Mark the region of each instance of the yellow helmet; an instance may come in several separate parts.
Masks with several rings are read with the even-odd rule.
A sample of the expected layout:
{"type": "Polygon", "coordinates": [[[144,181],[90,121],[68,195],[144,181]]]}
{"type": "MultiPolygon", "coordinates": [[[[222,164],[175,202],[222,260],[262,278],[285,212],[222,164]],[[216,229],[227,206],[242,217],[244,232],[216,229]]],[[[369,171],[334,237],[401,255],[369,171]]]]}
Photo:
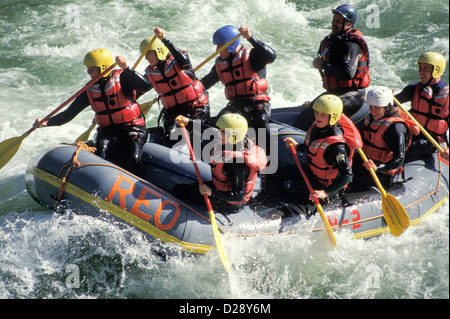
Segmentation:
{"type": "Polygon", "coordinates": [[[228,139],[228,143],[235,144],[243,140],[247,133],[248,128],[248,124],[246,119],[242,116],[238,114],[229,113],[223,115],[217,120],[216,125],[218,127],[225,130],[226,132],[230,132],[228,139]]]}
{"type": "MultiPolygon", "coordinates": [[[[100,67],[100,72],[102,73],[114,63],[113,58],[111,54],[108,50],[104,49],[97,49],[91,51],[87,53],[84,59],[84,65],[88,67],[100,67]]],[[[108,73],[104,75],[104,77],[108,76],[110,73],[109,71],[108,73]]]]}
{"type": "Polygon", "coordinates": [[[433,65],[434,69],[432,73],[432,77],[434,78],[438,78],[442,76],[445,70],[446,66],[446,62],[444,57],[442,54],[434,52],[426,52],[422,54],[421,54],[419,58],[417,63],[425,63],[433,65]]]}
{"type": "Polygon", "coordinates": [[[337,96],[329,94],[324,94],[316,99],[313,105],[313,109],[319,112],[325,113],[330,115],[329,125],[333,125],[338,122],[343,111],[343,104],[341,99],[337,96]]]}
{"type": "Polygon", "coordinates": [[[147,51],[146,53],[145,51],[146,49],[153,37],[151,36],[142,41],[140,45],[140,50],[141,54],[145,54],[149,51],[155,51],[158,59],[162,61],[165,60],[169,51],[159,38],[156,38],[155,40],[147,51]]]}

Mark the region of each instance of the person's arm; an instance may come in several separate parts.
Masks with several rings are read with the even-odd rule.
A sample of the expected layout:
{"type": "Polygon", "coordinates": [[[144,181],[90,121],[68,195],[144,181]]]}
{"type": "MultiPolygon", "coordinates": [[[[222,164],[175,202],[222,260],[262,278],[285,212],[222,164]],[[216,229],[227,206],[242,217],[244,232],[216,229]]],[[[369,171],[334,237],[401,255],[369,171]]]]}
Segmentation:
{"type": "Polygon", "coordinates": [[[416,86],[417,83],[412,83],[407,86],[399,93],[395,95],[395,98],[401,103],[412,101],[414,94],[414,93],[416,86]]]}
{"type": "Polygon", "coordinates": [[[126,67],[120,75],[121,88],[126,97],[130,100],[134,100],[134,96],[133,92],[136,91],[136,100],[151,89],[153,88],[150,82],[147,77],[142,75],[135,70],[131,69],[132,68],[126,67]]]}
{"type": "Polygon", "coordinates": [[[253,48],[250,53],[250,62],[253,69],[257,72],[265,67],[266,65],[274,62],[276,58],[276,52],[272,48],[261,41],[256,39],[253,35],[247,40],[252,44],[253,48]]]}
{"type": "Polygon", "coordinates": [[[358,65],[358,59],[362,53],[361,49],[357,43],[346,41],[342,48],[343,52],[336,52],[336,54],[341,57],[337,63],[332,63],[324,61],[322,64],[321,69],[323,75],[330,75],[335,76],[342,79],[352,79],[356,74],[357,69],[358,65]]]}
{"type": "Polygon", "coordinates": [[[340,190],[348,183],[352,181],[353,175],[351,167],[348,159],[345,145],[341,143],[337,143],[330,146],[325,152],[324,157],[328,164],[338,167],[339,174],[336,180],[329,186],[324,190],[329,196],[335,194],[340,190]]]}
{"type": "Polygon", "coordinates": [[[404,165],[406,148],[407,127],[402,123],[394,123],[385,131],[384,137],[386,144],[393,152],[393,156],[391,160],[385,163],[379,164],[376,171],[379,172],[384,172],[399,168],[404,165]]]}
{"type": "Polygon", "coordinates": [[[211,197],[217,199],[224,201],[241,202],[244,200],[245,194],[246,185],[246,181],[249,171],[248,166],[244,163],[225,163],[223,168],[225,175],[229,177],[232,187],[232,191],[220,191],[216,189],[212,189],[211,197]]]}
{"type": "Polygon", "coordinates": [[[68,108],[52,117],[46,122],[47,126],[60,126],[65,124],[69,122],[79,114],[83,110],[90,105],[89,99],[86,91],[79,96],[70,104],[68,108]]]}
{"type": "Polygon", "coordinates": [[[185,52],[182,51],[175,47],[171,41],[166,38],[165,37],[162,41],[174,58],[179,64],[183,69],[193,69],[193,68],[190,61],[189,55],[185,52]]]}
{"type": "Polygon", "coordinates": [[[205,88],[205,90],[207,90],[220,81],[220,79],[217,73],[216,67],[214,66],[213,66],[208,74],[204,76],[201,80],[201,81],[205,88]]]}

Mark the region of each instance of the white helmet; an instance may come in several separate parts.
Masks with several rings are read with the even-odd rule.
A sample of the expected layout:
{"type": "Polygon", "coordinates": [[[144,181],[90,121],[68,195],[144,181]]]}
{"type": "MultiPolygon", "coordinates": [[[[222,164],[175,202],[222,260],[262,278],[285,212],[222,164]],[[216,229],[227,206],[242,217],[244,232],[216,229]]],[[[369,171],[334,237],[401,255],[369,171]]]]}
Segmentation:
{"type": "Polygon", "coordinates": [[[372,106],[383,107],[385,107],[389,105],[389,104],[393,105],[393,95],[392,90],[386,87],[378,87],[380,86],[371,88],[367,94],[366,99],[366,103],[372,106]]]}

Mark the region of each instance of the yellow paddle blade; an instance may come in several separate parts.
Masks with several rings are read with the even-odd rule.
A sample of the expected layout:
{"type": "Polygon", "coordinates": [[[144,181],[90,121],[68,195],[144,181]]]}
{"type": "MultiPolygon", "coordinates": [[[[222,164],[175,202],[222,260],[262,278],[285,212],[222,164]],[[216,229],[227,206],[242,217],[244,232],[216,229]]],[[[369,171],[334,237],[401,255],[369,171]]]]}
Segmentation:
{"type": "Polygon", "coordinates": [[[316,207],[320,214],[320,216],[322,220],[329,237],[330,240],[333,245],[333,247],[336,247],[336,241],[333,230],[332,229],[327,217],[326,216],[320,203],[316,202],[316,207]]]}
{"type": "Polygon", "coordinates": [[[7,164],[16,153],[20,147],[22,142],[24,138],[25,138],[30,134],[27,132],[22,135],[18,137],[14,137],[6,140],[1,143],[0,144],[0,169],[7,164]]]}
{"type": "Polygon", "coordinates": [[[76,139],[75,142],[80,141],[86,141],[88,140],[90,135],[92,131],[95,127],[97,122],[93,121],[89,128],[76,139]]]}
{"type": "Polygon", "coordinates": [[[220,239],[220,235],[218,229],[214,213],[214,211],[210,210],[209,213],[213,231],[214,236],[217,249],[222,263],[225,269],[229,272],[230,270],[230,265],[225,255],[225,253],[220,239]]]}
{"type": "Polygon", "coordinates": [[[385,220],[391,232],[395,237],[399,236],[409,227],[410,223],[410,218],[406,211],[399,201],[395,197],[391,195],[386,193],[386,197],[382,197],[382,207],[385,220]]]}
{"type": "Polygon", "coordinates": [[[142,114],[144,114],[144,116],[146,116],[148,112],[149,112],[153,105],[154,104],[158,101],[158,98],[155,98],[149,102],[143,103],[140,105],[142,114]]]}

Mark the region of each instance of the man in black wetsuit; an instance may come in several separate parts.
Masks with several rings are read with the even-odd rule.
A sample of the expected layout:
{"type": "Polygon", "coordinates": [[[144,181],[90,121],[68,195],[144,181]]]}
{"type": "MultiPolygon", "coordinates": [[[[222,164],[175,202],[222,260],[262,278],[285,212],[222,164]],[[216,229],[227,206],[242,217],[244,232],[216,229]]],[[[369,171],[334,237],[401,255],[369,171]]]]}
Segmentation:
{"type": "Polygon", "coordinates": [[[229,102],[227,106],[219,112],[218,117],[226,113],[238,113],[245,117],[248,122],[249,127],[255,129],[256,137],[256,142],[259,146],[264,148],[269,156],[270,140],[270,133],[268,125],[271,113],[270,98],[267,92],[268,88],[268,83],[266,79],[266,65],[275,61],[276,57],[275,51],[270,47],[259,40],[255,39],[247,26],[242,26],[238,29],[230,24],[217,30],[213,36],[213,43],[219,48],[228,42],[236,36],[240,34],[252,44],[253,48],[244,47],[240,42],[239,38],[226,49],[221,52],[210,72],[205,76],[201,80],[207,90],[220,81],[225,85],[225,95],[229,102]],[[259,138],[259,133],[264,134],[265,138],[259,138]],[[258,132],[258,129],[263,129],[263,132],[258,132]]]}
{"type": "MultiPolygon", "coordinates": [[[[323,86],[326,91],[322,94],[332,94],[340,97],[343,103],[343,113],[349,117],[356,113],[364,103],[365,95],[365,89],[370,85],[369,66],[369,53],[368,46],[361,32],[354,28],[358,15],[356,10],[352,5],[344,4],[332,10],[333,16],[331,33],[321,42],[317,57],[313,61],[314,68],[318,69],[322,78],[323,86]]],[[[312,110],[313,100],[307,109],[298,117],[296,126],[306,131],[314,120],[314,115],[312,110]]]]}
{"type": "MultiPolygon", "coordinates": [[[[117,69],[110,72],[76,98],[68,108],[44,122],[39,119],[33,125],[37,127],[50,126],[59,126],[69,122],[82,111],[90,105],[95,112],[95,120],[99,126],[95,141],[96,155],[133,171],[137,171],[141,158],[142,146],[146,142],[148,134],[145,123],[145,119],[136,100],[140,96],[151,88],[146,81],[134,81],[135,77],[139,76],[136,72],[128,67],[123,57],[116,57],[116,61],[122,69],[117,69]]],[[[84,64],[87,68],[87,72],[92,78],[96,78],[104,71],[114,63],[110,52],[104,49],[97,49],[86,54],[84,64]]]]}

